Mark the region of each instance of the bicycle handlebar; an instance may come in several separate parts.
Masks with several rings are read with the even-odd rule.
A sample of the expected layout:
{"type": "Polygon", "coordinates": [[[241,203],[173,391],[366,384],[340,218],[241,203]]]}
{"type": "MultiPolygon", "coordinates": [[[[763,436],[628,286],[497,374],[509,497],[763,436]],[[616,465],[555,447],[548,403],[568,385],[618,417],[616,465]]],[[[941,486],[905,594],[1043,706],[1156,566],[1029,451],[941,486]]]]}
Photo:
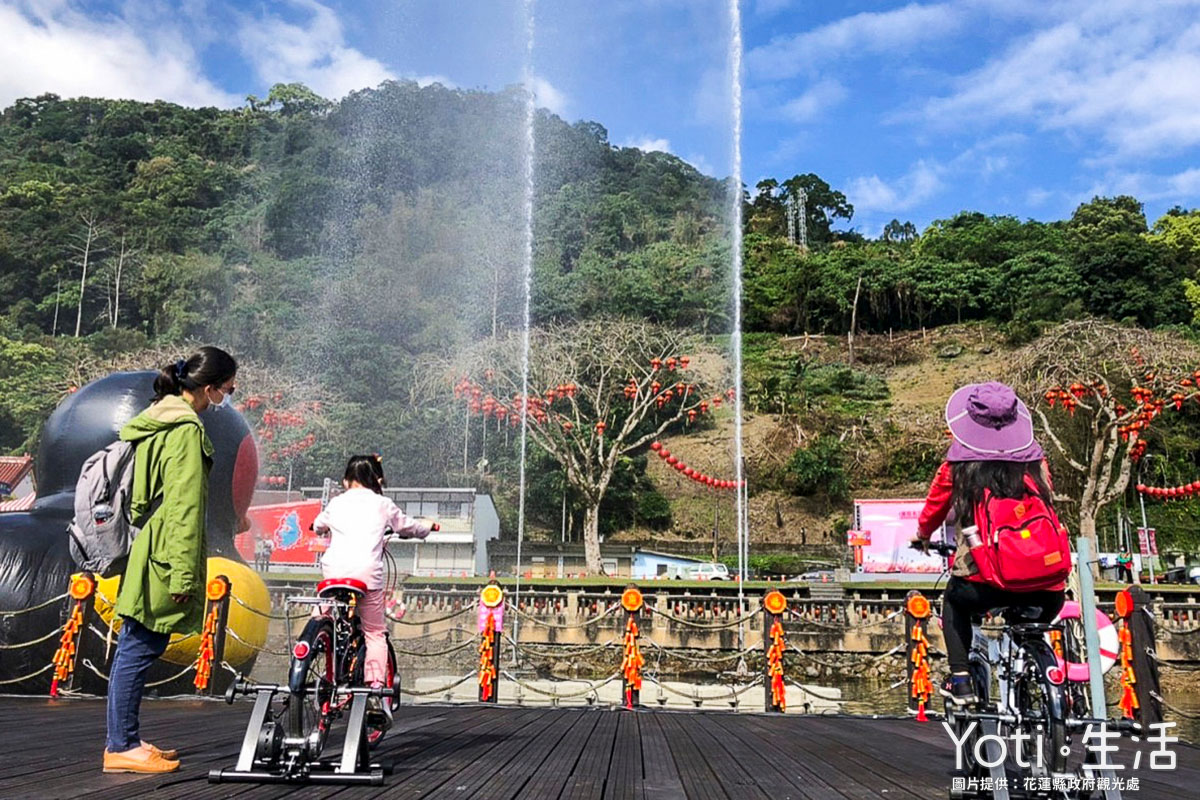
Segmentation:
{"type": "Polygon", "coordinates": [[[927,541],[924,545],[916,540],[910,543],[910,549],[926,552],[932,552],[944,557],[949,557],[955,554],[957,549],[955,545],[945,542],[939,542],[927,541]]]}

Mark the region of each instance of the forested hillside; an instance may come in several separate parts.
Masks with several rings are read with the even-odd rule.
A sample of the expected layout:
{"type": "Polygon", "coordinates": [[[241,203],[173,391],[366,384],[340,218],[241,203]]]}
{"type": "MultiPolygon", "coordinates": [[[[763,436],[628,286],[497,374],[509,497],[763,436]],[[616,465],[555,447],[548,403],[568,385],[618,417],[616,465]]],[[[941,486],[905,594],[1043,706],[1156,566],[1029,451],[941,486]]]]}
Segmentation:
{"type": "MultiPolygon", "coordinates": [[[[0,115],[0,452],[32,448],[41,422],[70,386],[104,369],[173,355],[194,339],[221,343],[249,362],[243,394],[266,393],[307,414],[295,430],[272,429],[263,446],[266,468],[312,481],[331,472],[347,450],[383,451],[394,483],[455,481],[495,489],[512,467],[511,452],[463,443],[464,413],[440,367],[451,353],[523,326],[524,100],[518,92],[485,93],[391,81],[331,104],[300,85],[283,85],[235,110],[193,109],[162,103],[46,96],[19,101],[0,115]]],[[[940,447],[936,437],[896,423],[895,370],[937,357],[922,330],[948,324],[981,323],[949,344],[971,351],[1020,346],[1053,322],[1092,315],[1143,326],[1175,326],[1187,337],[1200,309],[1200,214],[1177,208],[1150,225],[1135,197],[1095,198],[1064,221],[1038,222],[966,211],[921,230],[895,219],[877,240],[855,231],[853,201],[815,174],[800,171],[745,191],[745,299],[748,406],[790,435],[766,435],[750,471],[764,489],[803,499],[818,516],[860,488],[895,489],[923,478],[940,447]],[[785,209],[799,189],[806,191],[807,250],[788,243],[785,209]],[[779,338],[808,334],[838,336],[807,348],[779,338]],[[829,342],[844,342],[854,319],[858,356],[829,342]]],[[[597,122],[569,123],[542,111],[536,121],[533,325],[578,321],[603,313],[635,317],[701,334],[720,352],[732,317],[725,184],[669,154],[614,147],[597,122]]],[[[608,529],[677,525],[673,494],[637,459],[616,477],[608,529]]],[[[534,524],[556,529],[561,496],[549,476],[531,499],[534,524]]]]}

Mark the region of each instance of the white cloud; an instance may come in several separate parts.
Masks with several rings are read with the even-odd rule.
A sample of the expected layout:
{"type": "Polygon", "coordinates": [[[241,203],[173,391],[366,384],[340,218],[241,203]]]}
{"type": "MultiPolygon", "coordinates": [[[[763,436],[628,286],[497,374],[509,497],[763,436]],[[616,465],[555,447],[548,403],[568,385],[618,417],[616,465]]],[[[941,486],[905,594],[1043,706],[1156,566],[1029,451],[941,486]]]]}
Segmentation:
{"type": "Polygon", "coordinates": [[[280,82],[302,82],[318,94],[331,99],[338,99],[353,91],[374,86],[395,76],[380,62],[347,45],[341,21],[332,9],[314,0],[288,0],[291,5],[307,14],[307,20],[301,24],[294,24],[274,14],[266,14],[256,19],[243,15],[239,37],[242,54],[253,66],[260,80],[268,85],[280,82]]]}
{"type": "Polygon", "coordinates": [[[803,74],[816,74],[827,60],[842,56],[856,56],[889,52],[907,52],[930,40],[939,40],[959,29],[967,18],[963,6],[947,3],[925,5],[911,3],[900,9],[878,12],[862,12],[795,35],[776,37],[769,44],[754,48],[747,54],[746,61],[750,75],[760,79],[781,79],[803,74]]]}
{"type": "Polygon", "coordinates": [[[645,152],[662,152],[671,153],[671,148],[670,141],[665,138],[653,138],[649,136],[643,136],[641,137],[633,137],[625,139],[620,146],[636,148],[645,152]]]}
{"type": "Polygon", "coordinates": [[[842,101],[848,95],[845,87],[835,79],[823,79],[813,84],[799,96],[783,104],[779,111],[785,117],[796,122],[805,122],[813,120],[821,113],[842,101]]]}
{"type": "Polygon", "coordinates": [[[1097,139],[1104,145],[1095,149],[1101,159],[1170,154],[1200,143],[1200,24],[1196,20],[1197,0],[1149,3],[1115,0],[1105,3],[1059,3],[1048,8],[1039,29],[1014,41],[1006,50],[977,69],[955,78],[951,93],[929,100],[923,107],[923,118],[937,127],[960,127],[980,122],[1027,121],[1043,130],[1059,131],[1082,141],[1097,139]]]}
{"type": "Polygon", "coordinates": [[[0,29],[3,33],[3,46],[0,50],[0,105],[10,105],[15,99],[50,92],[69,97],[82,96],[135,99],[144,101],[165,100],[191,106],[235,106],[241,102],[241,97],[227,93],[205,78],[193,43],[197,38],[185,34],[168,15],[148,13],[147,9],[134,7],[112,14],[87,16],[64,2],[0,0],[0,29]]]}
{"type": "Polygon", "coordinates": [[[553,86],[547,79],[535,75],[531,81],[535,100],[538,106],[545,108],[552,113],[565,118],[567,113],[568,101],[565,93],[553,86]]]}
{"type": "Polygon", "coordinates": [[[874,175],[855,178],[850,181],[846,192],[847,198],[855,207],[856,213],[893,214],[911,209],[933,196],[942,188],[941,174],[944,168],[921,159],[911,167],[908,173],[889,183],[874,175]]]}

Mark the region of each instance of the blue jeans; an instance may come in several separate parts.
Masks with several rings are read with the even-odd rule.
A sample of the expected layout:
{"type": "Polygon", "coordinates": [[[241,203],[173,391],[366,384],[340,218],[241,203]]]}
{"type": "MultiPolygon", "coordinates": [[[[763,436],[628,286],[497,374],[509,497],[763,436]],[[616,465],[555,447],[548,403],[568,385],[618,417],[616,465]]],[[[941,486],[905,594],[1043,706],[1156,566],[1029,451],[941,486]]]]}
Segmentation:
{"type": "Polygon", "coordinates": [[[107,702],[107,734],[106,749],[110,752],[124,752],[140,745],[139,722],[139,712],[148,668],[166,651],[171,635],[152,631],[131,617],[122,617],[123,623],[111,669],[107,702]]]}

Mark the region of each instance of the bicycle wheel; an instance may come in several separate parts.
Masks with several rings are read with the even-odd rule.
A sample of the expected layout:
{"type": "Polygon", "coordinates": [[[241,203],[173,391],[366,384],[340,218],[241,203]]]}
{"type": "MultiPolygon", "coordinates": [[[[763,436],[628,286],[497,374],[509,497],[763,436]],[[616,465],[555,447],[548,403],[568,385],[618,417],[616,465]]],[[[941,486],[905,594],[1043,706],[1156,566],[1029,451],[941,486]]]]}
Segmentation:
{"type": "Polygon", "coordinates": [[[293,647],[292,660],[289,675],[289,696],[287,700],[287,721],[288,739],[305,740],[310,750],[308,758],[315,761],[323,749],[329,732],[331,716],[331,704],[334,692],[336,672],[333,623],[326,616],[309,620],[293,647]]]}
{"type": "MultiPolygon", "coordinates": [[[[1073,617],[1060,622],[1063,628],[1062,643],[1065,661],[1069,663],[1087,663],[1088,659],[1084,627],[1080,619],[1073,617]]],[[[1067,711],[1069,716],[1087,718],[1092,716],[1089,683],[1068,681],[1066,685],[1066,694],[1068,701],[1067,711]]]]}
{"type": "Polygon", "coordinates": [[[1022,720],[1021,729],[1029,738],[1022,743],[1022,756],[1039,777],[1047,772],[1051,775],[1066,774],[1070,752],[1066,718],[1067,699],[1063,684],[1050,681],[1050,669],[1059,670],[1055,652],[1043,638],[1025,640],[1020,646],[1024,652],[1024,667],[1022,673],[1015,678],[1016,706],[1022,720]],[[1041,742],[1041,764],[1038,763],[1039,737],[1041,742]]]}

